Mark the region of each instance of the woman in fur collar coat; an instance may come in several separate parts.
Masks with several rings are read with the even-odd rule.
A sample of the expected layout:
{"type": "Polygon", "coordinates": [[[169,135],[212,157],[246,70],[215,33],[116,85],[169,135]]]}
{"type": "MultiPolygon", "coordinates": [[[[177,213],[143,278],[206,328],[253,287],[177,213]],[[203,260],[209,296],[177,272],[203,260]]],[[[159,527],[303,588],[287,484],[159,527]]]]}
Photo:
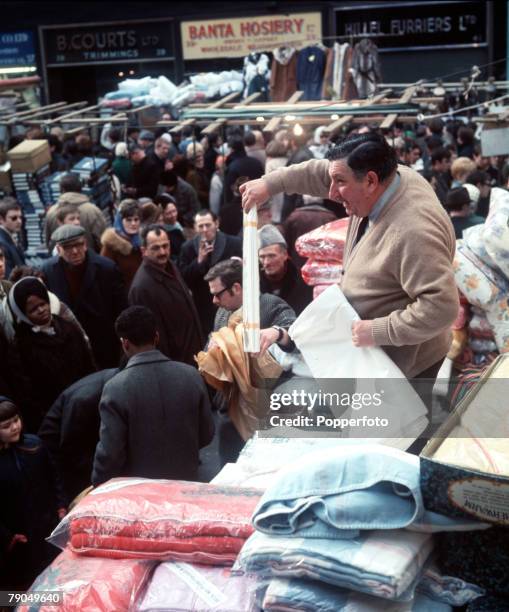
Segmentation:
{"type": "Polygon", "coordinates": [[[116,216],[113,228],[106,229],[101,238],[101,242],[102,246],[100,254],[114,261],[122,274],[127,290],[129,288],[136,273],[142,261],[139,232],[141,215],[140,211],[140,207],[137,201],[133,199],[128,199],[121,202],[116,216]]]}

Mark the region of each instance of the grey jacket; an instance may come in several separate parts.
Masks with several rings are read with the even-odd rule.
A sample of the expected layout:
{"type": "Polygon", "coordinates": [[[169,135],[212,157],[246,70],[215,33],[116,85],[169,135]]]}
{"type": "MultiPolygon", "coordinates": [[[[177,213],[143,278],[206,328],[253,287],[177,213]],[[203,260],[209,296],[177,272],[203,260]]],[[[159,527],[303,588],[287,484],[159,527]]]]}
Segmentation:
{"type": "MultiPolygon", "coordinates": [[[[261,329],[265,329],[275,325],[279,326],[287,330],[293,323],[296,319],[295,311],[282,299],[272,294],[264,293],[260,295],[260,325],[261,329]]],[[[214,331],[217,331],[223,327],[227,326],[230,317],[233,313],[223,308],[219,308],[216,314],[214,324],[214,331]]]]}
{"type": "Polygon", "coordinates": [[[196,369],[185,364],[169,360],[157,349],[134,355],[128,362],[127,366],[105,385],[99,407],[101,420],[100,439],[96,449],[91,483],[96,486],[114,477],[125,476],[188,480],[196,480],[199,461],[199,449],[211,441],[215,430],[207,391],[204,382],[196,369]]]}

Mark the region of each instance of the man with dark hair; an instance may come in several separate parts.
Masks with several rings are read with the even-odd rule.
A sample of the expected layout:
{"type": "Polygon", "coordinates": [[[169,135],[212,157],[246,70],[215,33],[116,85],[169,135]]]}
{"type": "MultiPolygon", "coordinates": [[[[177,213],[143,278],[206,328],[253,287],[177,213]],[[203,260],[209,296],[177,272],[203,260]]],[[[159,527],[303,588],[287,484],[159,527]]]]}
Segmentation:
{"type": "Polygon", "coordinates": [[[126,297],[124,283],[116,265],[109,259],[96,254],[87,247],[84,228],[74,225],[62,225],[50,237],[56,244],[58,255],[47,260],[41,268],[46,277],[48,289],[57,295],[59,299],[69,306],[89,338],[96,363],[102,368],[113,367],[118,364],[120,353],[119,346],[113,328],[114,322],[119,313],[126,307],[126,297]]]}
{"type": "Polygon", "coordinates": [[[211,442],[214,432],[214,425],[207,390],[201,377],[196,370],[188,365],[169,360],[157,348],[159,337],[156,319],[150,310],[142,306],[132,306],[123,312],[116,321],[115,328],[128,361],[124,369],[106,383],[101,398],[99,409],[101,418],[100,439],[96,450],[91,482],[96,486],[112,478],[119,476],[184,480],[198,480],[199,449],[211,442]]]}
{"type": "Polygon", "coordinates": [[[85,229],[85,234],[88,247],[98,253],[101,245],[100,241],[101,237],[106,228],[106,221],[100,209],[94,204],[90,202],[88,197],[81,193],[82,189],[81,182],[77,174],[69,173],[62,176],[60,180],[60,190],[61,194],[56,204],[52,206],[47,210],[44,227],[45,242],[49,249],[51,236],[58,226],[57,218],[57,211],[60,206],[64,204],[73,204],[78,206],[81,226],[85,229]]]}
{"type": "MultiPolygon", "coordinates": [[[[228,325],[232,316],[242,314],[243,294],[242,287],[243,265],[241,259],[232,258],[220,262],[210,268],[205,277],[214,303],[218,308],[215,318],[213,331],[217,331],[228,325]]],[[[295,347],[288,334],[288,329],[296,318],[295,313],[289,305],[279,297],[263,292],[260,296],[260,349],[263,353],[271,346],[276,344],[285,352],[292,351],[295,347]]],[[[235,462],[244,442],[228,415],[228,405],[225,397],[218,393],[215,398],[215,403],[219,410],[219,451],[222,463],[235,462]]],[[[214,341],[210,339],[207,349],[214,347],[214,341]]]]}
{"type": "Polygon", "coordinates": [[[236,181],[241,177],[246,177],[249,179],[255,179],[261,177],[264,172],[264,167],[259,160],[247,155],[242,137],[235,135],[228,138],[228,144],[231,151],[227,158],[224,182],[224,198],[221,199],[222,205],[232,203],[235,195],[234,188],[236,181]]]}
{"type": "Polygon", "coordinates": [[[452,264],[455,250],[455,237],[451,222],[427,181],[412,169],[397,165],[395,152],[384,139],[373,133],[352,135],[331,149],[329,160],[312,160],[298,166],[279,169],[259,180],[241,186],[245,208],[261,204],[278,192],[303,193],[329,198],[342,203],[351,218],[344,251],[342,290],[360,318],[352,327],[352,339],[355,347],[381,346],[408,378],[420,377],[434,379],[450,346],[450,328],[458,313],[458,297],[452,264]]]}
{"type": "Polygon", "coordinates": [[[200,202],[196,190],[190,184],[180,177],[173,170],[166,170],[161,174],[160,181],[161,184],[159,190],[160,194],[166,193],[172,196],[176,201],[178,212],[178,219],[181,224],[186,227],[193,227],[194,220],[194,216],[200,208],[200,202]]]}
{"type": "Polygon", "coordinates": [[[169,236],[162,225],[149,225],[142,230],[141,235],[143,261],[134,278],[129,293],[129,305],[142,305],[150,309],[156,318],[159,335],[159,347],[162,353],[173,360],[195,365],[194,356],[201,350],[203,343],[198,315],[189,290],[184,283],[176,266],[171,261],[169,236]]]}
{"type": "Polygon", "coordinates": [[[451,181],[450,173],[451,163],[451,152],[444,148],[438,147],[433,152],[431,156],[431,183],[440,202],[444,205],[448,190],[449,190],[451,181]]]}
{"type": "Polygon", "coordinates": [[[161,171],[160,163],[153,158],[140,144],[133,144],[129,146],[129,158],[132,163],[130,174],[127,181],[125,191],[127,196],[134,198],[139,198],[146,197],[153,199],[157,194],[161,171]]]}
{"type": "Polygon", "coordinates": [[[470,195],[466,187],[460,187],[450,190],[446,197],[445,208],[449,212],[455,233],[456,239],[461,239],[463,236],[463,231],[472,226],[484,223],[485,219],[481,216],[472,213],[472,203],[470,195]]]}
{"type": "Polygon", "coordinates": [[[185,242],[181,249],[179,264],[179,268],[186,283],[191,290],[204,334],[208,334],[212,328],[216,310],[211,299],[208,286],[204,278],[209,269],[220,261],[235,256],[242,257],[242,242],[240,238],[228,235],[220,231],[217,217],[211,210],[203,209],[196,213],[194,219],[195,237],[185,242]]]}
{"type": "Polygon", "coordinates": [[[0,201],[0,247],[2,247],[5,259],[5,278],[8,278],[11,272],[14,267],[25,263],[24,251],[21,242],[20,234],[23,222],[23,214],[19,203],[13,197],[7,197],[0,201]]]}
{"type": "Polygon", "coordinates": [[[485,219],[489,212],[489,206],[491,189],[493,185],[493,180],[488,172],[481,170],[475,170],[466,177],[466,184],[470,184],[473,185],[479,189],[479,198],[477,205],[476,213],[485,219]]]}

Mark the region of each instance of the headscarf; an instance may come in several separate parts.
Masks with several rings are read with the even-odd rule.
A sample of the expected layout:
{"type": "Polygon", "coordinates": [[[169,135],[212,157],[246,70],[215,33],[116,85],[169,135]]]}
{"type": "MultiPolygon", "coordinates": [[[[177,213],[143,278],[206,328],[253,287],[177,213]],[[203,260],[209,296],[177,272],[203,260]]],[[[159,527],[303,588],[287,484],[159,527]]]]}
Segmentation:
{"type": "Polygon", "coordinates": [[[139,249],[141,245],[141,240],[138,232],[135,234],[127,234],[123,226],[121,214],[118,210],[115,215],[114,224],[114,228],[116,233],[120,235],[129,241],[134,249],[139,249]]]}
{"type": "MultiPolygon", "coordinates": [[[[39,278],[28,276],[21,279],[14,284],[9,291],[8,300],[9,306],[17,322],[22,322],[28,325],[35,332],[44,331],[41,327],[34,325],[25,313],[26,305],[28,298],[34,295],[40,298],[50,305],[50,300],[48,292],[43,282],[39,278]]],[[[49,331],[50,328],[44,328],[45,333],[54,333],[54,331],[49,331]]]]}

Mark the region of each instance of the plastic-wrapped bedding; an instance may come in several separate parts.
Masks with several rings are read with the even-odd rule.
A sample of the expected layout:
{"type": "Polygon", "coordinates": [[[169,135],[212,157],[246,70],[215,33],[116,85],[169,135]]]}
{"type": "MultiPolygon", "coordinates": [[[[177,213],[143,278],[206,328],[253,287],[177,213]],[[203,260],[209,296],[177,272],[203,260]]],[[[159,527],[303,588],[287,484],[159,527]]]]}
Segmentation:
{"type": "Polygon", "coordinates": [[[328,285],[341,282],[342,270],[343,269],[341,264],[337,262],[311,258],[306,262],[301,269],[301,275],[306,284],[313,286],[318,285],[328,285]]]}
{"type": "Polygon", "coordinates": [[[84,555],[117,558],[129,558],[189,561],[217,565],[227,565],[232,564],[244,542],[253,531],[249,520],[260,497],[260,492],[254,489],[220,486],[191,482],[126,478],[111,480],[90,493],[65,517],[50,536],[49,541],[63,549],[67,544],[72,551],[84,555]]]}
{"type": "Polygon", "coordinates": [[[342,263],[344,248],[349,222],[349,218],[343,218],[326,224],[301,236],[296,240],[295,247],[298,254],[302,257],[313,258],[317,259],[342,263]]]}
{"type": "Polygon", "coordinates": [[[395,601],[409,601],[413,598],[415,587],[421,576],[423,567],[433,547],[431,534],[411,532],[406,530],[375,530],[362,532],[360,537],[348,539],[309,538],[270,536],[257,531],[250,537],[242,549],[233,570],[241,570],[267,578],[283,577],[290,578],[305,578],[395,601]]]}
{"type": "Polygon", "coordinates": [[[417,592],[414,599],[408,602],[382,602],[377,598],[367,595],[334,587],[315,581],[296,579],[289,580],[277,578],[271,581],[263,599],[263,609],[267,612],[314,612],[318,611],[323,612],[378,612],[382,609],[386,612],[448,612],[452,610],[450,605],[431,600],[426,596],[417,592]]]}
{"type": "MultiPolygon", "coordinates": [[[[118,560],[99,558],[82,558],[65,549],[34,582],[28,592],[55,592],[62,593],[63,600],[57,604],[47,604],[37,608],[41,612],[99,612],[126,611],[134,609],[137,600],[156,562],[137,560],[118,560]]],[[[18,612],[30,612],[36,608],[29,605],[18,606],[18,612]]]]}
{"type": "Polygon", "coordinates": [[[229,568],[193,565],[179,562],[166,562],[160,564],[156,569],[144,595],[141,599],[137,608],[138,612],[253,612],[258,609],[255,601],[256,595],[257,580],[254,576],[244,575],[232,575],[229,568]]]}

